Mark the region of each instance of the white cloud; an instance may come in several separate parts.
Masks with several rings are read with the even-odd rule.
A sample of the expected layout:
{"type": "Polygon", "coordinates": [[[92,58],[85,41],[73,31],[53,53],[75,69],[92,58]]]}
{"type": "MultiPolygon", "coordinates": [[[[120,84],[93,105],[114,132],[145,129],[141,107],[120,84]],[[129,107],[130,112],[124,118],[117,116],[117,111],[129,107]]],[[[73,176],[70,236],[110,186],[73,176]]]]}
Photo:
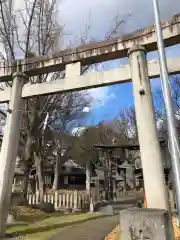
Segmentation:
{"type": "Polygon", "coordinates": [[[77,127],[73,129],[72,130],[72,135],[76,135],[80,136],[82,133],[83,135],[83,133],[86,128],[84,127],[77,127]]]}
{"type": "Polygon", "coordinates": [[[180,120],[180,109],[178,110],[177,110],[175,114],[175,118],[178,120],[180,120]]]}
{"type": "MultiPolygon", "coordinates": [[[[118,14],[122,19],[129,14],[133,16],[121,27],[121,32],[130,32],[135,30],[139,28],[142,28],[153,23],[153,15],[152,0],[147,1],[141,0],[90,0],[92,1],[84,0],[76,0],[76,4],[72,4],[72,0],[63,0],[65,1],[60,1],[59,8],[61,18],[65,23],[67,28],[74,36],[78,36],[83,29],[89,18],[89,12],[90,14],[91,36],[98,38],[103,38],[104,35],[109,29],[115,16],[118,14]],[[143,9],[143,11],[140,10],[143,9]]],[[[172,15],[179,12],[180,6],[180,0],[159,0],[161,15],[163,19],[168,18],[172,15]]]]}
{"type": "Polygon", "coordinates": [[[84,107],[83,112],[90,112],[90,108],[88,107],[84,107]]]}
{"type": "Polygon", "coordinates": [[[93,99],[91,104],[94,106],[98,107],[98,108],[102,107],[111,99],[117,98],[116,97],[116,95],[108,89],[110,88],[108,87],[103,87],[101,88],[97,88],[90,90],[89,91],[89,92],[91,95],[93,99]]]}
{"type": "Polygon", "coordinates": [[[163,125],[164,121],[162,119],[158,119],[156,122],[157,129],[161,129],[161,128],[163,125]]]}
{"type": "Polygon", "coordinates": [[[89,91],[95,101],[100,101],[106,97],[108,92],[108,88],[97,88],[93,89],[89,91]]]}

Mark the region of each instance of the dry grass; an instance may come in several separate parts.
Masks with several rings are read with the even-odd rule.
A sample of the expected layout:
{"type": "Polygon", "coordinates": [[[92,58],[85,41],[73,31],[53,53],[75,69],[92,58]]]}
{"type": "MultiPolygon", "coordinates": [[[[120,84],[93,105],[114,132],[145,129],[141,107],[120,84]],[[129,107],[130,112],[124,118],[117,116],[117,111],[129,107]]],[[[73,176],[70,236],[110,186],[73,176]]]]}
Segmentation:
{"type": "Polygon", "coordinates": [[[172,223],[173,221],[173,226],[174,230],[175,240],[180,240],[180,230],[177,226],[176,222],[176,218],[174,217],[173,216],[172,223]]]}
{"type": "Polygon", "coordinates": [[[48,217],[48,214],[47,214],[40,210],[31,208],[30,207],[22,206],[17,206],[13,208],[10,211],[10,213],[14,216],[17,221],[21,221],[32,222],[35,220],[40,220],[44,219],[48,217]]]}
{"type": "Polygon", "coordinates": [[[119,232],[119,226],[118,226],[114,229],[113,230],[105,239],[106,240],[119,240],[120,233],[119,232]]]}

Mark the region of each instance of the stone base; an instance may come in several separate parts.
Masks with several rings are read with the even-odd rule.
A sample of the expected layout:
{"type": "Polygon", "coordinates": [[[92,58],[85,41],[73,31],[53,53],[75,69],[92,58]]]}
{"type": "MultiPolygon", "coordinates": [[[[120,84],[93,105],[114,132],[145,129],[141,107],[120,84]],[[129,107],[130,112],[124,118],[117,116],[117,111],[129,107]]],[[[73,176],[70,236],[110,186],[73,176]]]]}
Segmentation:
{"type": "Polygon", "coordinates": [[[28,204],[28,203],[27,199],[25,199],[22,193],[15,192],[11,194],[11,206],[23,206],[28,204]]]}
{"type": "Polygon", "coordinates": [[[7,220],[7,224],[13,224],[15,221],[15,219],[13,215],[12,214],[8,214],[7,220]]]}
{"type": "Polygon", "coordinates": [[[74,213],[78,213],[83,212],[82,209],[77,208],[73,208],[72,211],[74,213]]]}
{"type": "Polygon", "coordinates": [[[139,239],[146,240],[144,239],[155,240],[171,240],[173,239],[172,232],[169,215],[167,211],[157,209],[137,208],[131,208],[129,209],[120,211],[120,224],[121,240],[135,240],[139,239]]]}
{"type": "Polygon", "coordinates": [[[95,208],[94,210],[94,204],[92,203],[90,203],[90,210],[89,208],[90,212],[94,212],[95,208]]]}
{"type": "Polygon", "coordinates": [[[59,212],[63,212],[67,213],[72,212],[72,208],[67,208],[57,207],[59,208],[55,208],[55,211],[59,212]]]}

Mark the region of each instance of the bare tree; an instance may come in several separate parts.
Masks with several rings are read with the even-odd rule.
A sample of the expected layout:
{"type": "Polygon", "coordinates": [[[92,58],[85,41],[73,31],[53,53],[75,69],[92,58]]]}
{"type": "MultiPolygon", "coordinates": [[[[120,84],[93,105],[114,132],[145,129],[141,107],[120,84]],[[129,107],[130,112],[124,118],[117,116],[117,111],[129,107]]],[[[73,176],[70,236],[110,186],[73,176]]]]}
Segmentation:
{"type": "Polygon", "coordinates": [[[61,172],[63,163],[68,160],[70,151],[74,145],[75,141],[77,140],[76,136],[73,136],[69,134],[65,133],[61,133],[57,132],[53,137],[53,152],[55,156],[54,167],[54,179],[52,187],[52,190],[57,190],[59,185],[59,181],[60,173],[61,172]]]}
{"type": "Polygon", "coordinates": [[[120,112],[119,121],[119,128],[120,132],[124,134],[129,140],[136,142],[138,141],[138,137],[137,126],[136,122],[135,109],[134,107],[130,107],[130,108],[125,109],[120,112]]]}
{"type": "MultiPolygon", "coordinates": [[[[62,46],[62,41],[64,33],[64,26],[56,21],[57,14],[56,7],[56,0],[46,1],[48,0],[27,0],[21,1],[21,7],[17,6],[18,1],[12,0],[0,0],[0,21],[1,25],[0,30],[0,41],[3,51],[0,52],[0,56],[1,60],[5,61],[8,66],[12,60],[15,60],[21,56],[21,58],[29,58],[39,56],[44,56],[51,55],[54,51],[61,50],[62,46]]],[[[35,97],[31,99],[25,100],[21,133],[20,138],[20,147],[19,152],[25,166],[25,184],[24,191],[26,196],[29,170],[35,160],[40,187],[42,185],[41,194],[41,198],[43,195],[43,187],[44,183],[43,174],[43,159],[45,146],[43,138],[43,124],[48,112],[49,116],[48,124],[53,129],[57,123],[61,126],[61,130],[65,132],[78,124],[78,119],[84,117],[84,112],[82,115],[82,109],[88,104],[86,96],[87,92],[78,92],[54,95],[53,96],[35,97]]],[[[65,74],[57,72],[52,74],[39,75],[36,77],[31,77],[28,81],[32,84],[55,80],[65,74]]],[[[115,27],[107,34],[107,38],[115,34],[123,22],[119,21],[116,18],[115,27]]],[[[80,42],[84,43],[90,40],[87,36],[89,29],[87,27],[86,34],[80,37],[80,42]]],[[[82,71],[86,71],[90,66],[86,66],[82,71]]],[[[5,86],[11,86],[11,83],[6,83],[5,86]]],[[[4,85],[1,88],[2,91],[4,85]]]]}
{"type": "Polygon", "coordinates": [[[85,165],[86,158],[87,160],[88,158],[90,153],[93,149],[93,145],[111,145],[116,144],[125,143],[126,139],[113,128],[112,125],[106,122],[102,122],[96,126],[92,126],[85,129],[83,133],[78,137],[78,141],[76,141],[73,147],[70,152],[70,155],[79,163],[85,165]]]}
{"type": "Polygon", "coordinates": [[[136,120],[135,111],[134,107],[129,107],[131,108],[126,108],[121,110],[117,119],[112,120],[106,123],[119,137],[119,139],[117,138],[116,142],[120,144],[123,143],[130,143],[134,142],[137,143],[138,141],[138,136],[136,120]]]}
{"type": "MultiPolygon", "coordinates": [[[[167,139],[167,124],[165,112],[165,108],[164,103],[163,94],[161,90],[157,90],[155,94],[156,108],[155,106],[156,119],[158,127],[158,133],[160,138],[167,139]]],[[[177,75],[170,77],[171,93],[173,105],[173,109],[175,117],[177,130],[179,135],[180,135],[180,77],[177,75]]]]}
{"type": "MultiPolygon", "coordinates": [[[[15,1],[11,0],[9,1],[0,1],[0,20],[1,24],[0,33],[0,41],[6,52],[1,52],[0,56],[2,60],[6,61],[7,65],[13,60],[14,60],[20,55],[24,58],[30,58],[36,56],[51,55],[59,46],[59,51],[61,48],[60,42],[63,36],[64,32],[63,26],[56,23],[56,1],[34,0],[25,0],[20,2],[24,7],[20,9],[15,5],[15,1]]],[[[21,143],[21,153],[23,161],[26,165],[25,178],[25,196],[26,194],[29,173],[28,169],[31,164],[32,166],[34,159],[36,163],[38,177],[40,186],[43,186],[42,160],[43,146],[42,133],[43,125],[47,112],[49,115],[49,121],[51,126],[59,120],[63,129],[64,123],[69,117],[69,124],[76,117],[83,117],[82,110],[87,104],[83,97],[85,93],[84,92],[78,93],[74,93],[70,93],[51,96],[37,97],[31,99],[25,100],[20,143],[21,143]]],[[[49,81],[53,81],[60,77],[60,73],[58,72],[47,75],[39,75],[28,80],[33,84],[49,81]]]]}

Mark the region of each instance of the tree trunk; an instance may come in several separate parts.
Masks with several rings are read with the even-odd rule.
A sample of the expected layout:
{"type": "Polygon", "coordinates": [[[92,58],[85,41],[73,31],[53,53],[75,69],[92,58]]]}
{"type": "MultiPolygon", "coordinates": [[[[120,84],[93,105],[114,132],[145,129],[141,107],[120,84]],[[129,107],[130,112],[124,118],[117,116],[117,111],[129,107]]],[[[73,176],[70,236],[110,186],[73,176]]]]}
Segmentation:
{"type": "Polygon", "coordinates": [[[27,161],[31,158],[32,144],[33,140],[33,136],[32,136],[29,134],[28,134],[25,147],[24,156],[24,160],[27,161]]]}
{"type": "Polygon", "coordinates": [[[32,147],[33,137],[29,134],[28,134],[26,142],[24,154],[24,158],[23,159],[25,168],[24,173],[24,185],[23,189],[24,193],[24,197],[27,198],[28,189],[29,177],[29,170],[31,166],[30,167],[30,162],[32,165],[32,161],[31,157],[32,157],[31,153],[32,147]]]}
{"type": "Polygon", "coordinates": [[[59,181],[59,175],[60,167],[59,169],[60,163],[59,165],[60,161],[60,154],[57,154],[56,159],[56,161],[54,169],[54,179],[52,189],[56,191],[58,189],[59,181]]]}
{"type": "Polygon", "coordinates": [[[28,190],[29,176],[29,171],[25,171],[24,174],[24,183],[23,190],[24,198],[27,199],[28,190]]]}
{"type": "Polygon", "coordinates": [[[34,154],[34,159],[36,164],[36,168],[38,180],[39,187],[40,199],[40,204],[44,202],[44,178],[43,169],[44,171],[43,166],[43,162],[40,155],[39,157],[35,152],[34,154]]]}
{"type": "Polygon", "coordinates": [[[35,194],[36,192],[36,191],[35,178],[34,180],[33,178],[30,182],[30,186],[32,194],[35,194]]]}

